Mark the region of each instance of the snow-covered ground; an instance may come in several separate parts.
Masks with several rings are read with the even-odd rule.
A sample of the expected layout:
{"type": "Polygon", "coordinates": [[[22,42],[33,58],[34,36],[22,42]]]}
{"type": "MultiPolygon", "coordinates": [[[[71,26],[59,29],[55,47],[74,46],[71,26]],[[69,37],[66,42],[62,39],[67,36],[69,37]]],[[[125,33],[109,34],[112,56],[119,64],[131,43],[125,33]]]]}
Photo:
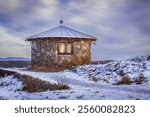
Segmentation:
{"type": "Polygon", "coordinates": [[[25,74],[33,76],[33,77],[48,81],[52,83],[62,83],[62,82],[67,84],[72,88],[69,90],[62,90],[48,91],[36,93],[29,93],[18,90],[22,88],[22,83],[16,79],[15,79],[11,76],[3,77],[5,78],[0,78],[0,99],[66,99],[76,100],[81,99],[99,100],[114,99],[124,99],[122,100],[128,99],[132,100],[133,99],[144,99],[149,100],[150,98],[150,56],[146,55],[145,56],[141,56],[132,58],[125,60],[120,61],[116,61],[103,65],[93,65],[81,66],[73,69],[60,72],[33,72],[20,69],[14,69],[10,68],[6,70],[16,71],[21,74],[25,74]],[[144,77],[142,84],[138,84],[134,83],[127,85],[112,85],[122,80],[122,76],[126,76],[126,77],[130,78],[131,81],[135,81],[137,79],[141,76],[144,77]]]}

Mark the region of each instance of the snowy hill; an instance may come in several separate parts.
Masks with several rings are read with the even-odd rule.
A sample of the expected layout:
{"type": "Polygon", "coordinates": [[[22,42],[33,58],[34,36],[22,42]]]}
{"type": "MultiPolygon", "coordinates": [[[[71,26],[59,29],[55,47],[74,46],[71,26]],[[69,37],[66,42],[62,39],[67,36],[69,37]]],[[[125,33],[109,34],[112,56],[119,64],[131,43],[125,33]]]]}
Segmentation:
{"type": "Polygon", "coordinates": [[[150,79],[150,55],[146,55],[144,56],[139,56],[131,58],[126,60],[116,61],[107,64],[101,65],[90,65],[77,67],[77,68],[73,70],[78,73],[80,76],[84,76],[84,77],[97,82],[102,82],[107,83],[116,84],[122,81],[123,80],[128,80],[130,81],[126,83],[138,83],[139,80],[139,83],[145,82],[150,79]]]}
{"type": "Polygon", "coordinates": [[[8,57],[6,58],[0,58],[0,61],[30,61],[32,60],[28,58],[18,57],[8,57]]]}
{"type": "Polygon", "coordinates": [[[0,99],[53,99],[60,99],[71,100],[75,99],[75,100],[79,99],[84,100],[90,99],[94,100],[119,99],[132,100],[146,99],[150,100],[150,95],[149,97],[150,91],[150,55],[144,55],[142,56],[132,57],[132,58],[124,60],[118,61],[114,61],[106,64],[92,65],[81,66],[73,68],[72,69],[59,72],[36,72],[14,68],[2,68],[10,71],[14,71],[20,74],[24,74],[27,75],[52,83],[63,83],[67,84],[70,88],[69,90],[60,90],[52,91],[48,90],[43,92],[30,93],[19,90],[22,88],[22,83],[17,80],[11,76],[8,76],[0,78],[0,99]]]}

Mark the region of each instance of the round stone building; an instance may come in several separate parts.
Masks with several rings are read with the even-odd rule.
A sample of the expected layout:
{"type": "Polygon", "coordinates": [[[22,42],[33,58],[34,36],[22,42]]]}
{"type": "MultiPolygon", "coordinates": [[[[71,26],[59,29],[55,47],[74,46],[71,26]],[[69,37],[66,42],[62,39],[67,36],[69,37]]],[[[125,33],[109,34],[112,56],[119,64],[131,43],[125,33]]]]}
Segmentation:
{"type": "Polygon", "coordinates": [[[31,41],[31,65],[33,69],[37,69],[41,70],[43,69],[56,70],[60,70],[72,67],[73,66],[81,65],[90,64],[91,60],[91,46],[92,42],[96,41],[96,37],[89,35],[62,25],[63,23],[62,19],[60,22],[61,25],[57,27],[51,29],[35,35],[31,36],[26,39],[27,41],[31,41]]]}

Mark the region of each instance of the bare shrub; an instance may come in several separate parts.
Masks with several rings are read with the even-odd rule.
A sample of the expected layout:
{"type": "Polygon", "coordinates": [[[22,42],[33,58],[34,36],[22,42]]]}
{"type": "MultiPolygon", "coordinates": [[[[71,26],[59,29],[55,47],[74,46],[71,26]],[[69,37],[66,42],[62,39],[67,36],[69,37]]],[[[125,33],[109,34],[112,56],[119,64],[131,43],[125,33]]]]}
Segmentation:
{"type": "Polygon", "coordinates": [[[141,74],[136,78],[131,80],[131,78],[127,76],[122,76],[122,80],[117,82],[118,83],[113,84],[115,85],[119,85],[123,84],[128,85],[132,83],[139,84],[143,84],[141,83],[146,82],[146,79],[143,74],[141,74]]]}
{"type": "Polygon", "coordinates": [[[135,81],[136,84],[142,84],[145,80],[146,82],[146,79],[143,74],[142,75],[141,73],[135,81]]]}
{"type": "Polygon", "coordinates": [[[94,76],[90,77],[89,79],[95,82],[98,82],[98,78],[94,76]]]}
{"type": "Polygon", "coordinates": [[[117,82],[118,83],[113,84],[115,85],[119,85],[123,84],[128,85],[132,83],[133,83],[129,77],[127,76],[122,76],[122,80],[117,82]]]}

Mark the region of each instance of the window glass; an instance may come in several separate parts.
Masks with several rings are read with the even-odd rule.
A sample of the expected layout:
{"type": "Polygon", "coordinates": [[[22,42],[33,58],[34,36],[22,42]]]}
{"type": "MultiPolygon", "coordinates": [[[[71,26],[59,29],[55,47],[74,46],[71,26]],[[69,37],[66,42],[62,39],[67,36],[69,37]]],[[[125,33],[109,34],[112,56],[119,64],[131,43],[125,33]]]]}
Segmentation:
{"type": "Polygon", "coordinates": [[[72,43],[67,42],[69,43],[65,42],[67,43],[63,42],[62,42],[58,44],[58,50],[60,54],[72,54],[72,51],[73,47],[72,49],[72,43]]]}
{"type": "Polygon", "coordinates": [[[71,53],[72,51],[72,44],[71,43],[67,43],[66,46],[66,53],[71,53]]]}
{"type": "Polygon", "coordinates": [[[65,53],[65,43],[59,43],[59,53],[65,53]]]}

